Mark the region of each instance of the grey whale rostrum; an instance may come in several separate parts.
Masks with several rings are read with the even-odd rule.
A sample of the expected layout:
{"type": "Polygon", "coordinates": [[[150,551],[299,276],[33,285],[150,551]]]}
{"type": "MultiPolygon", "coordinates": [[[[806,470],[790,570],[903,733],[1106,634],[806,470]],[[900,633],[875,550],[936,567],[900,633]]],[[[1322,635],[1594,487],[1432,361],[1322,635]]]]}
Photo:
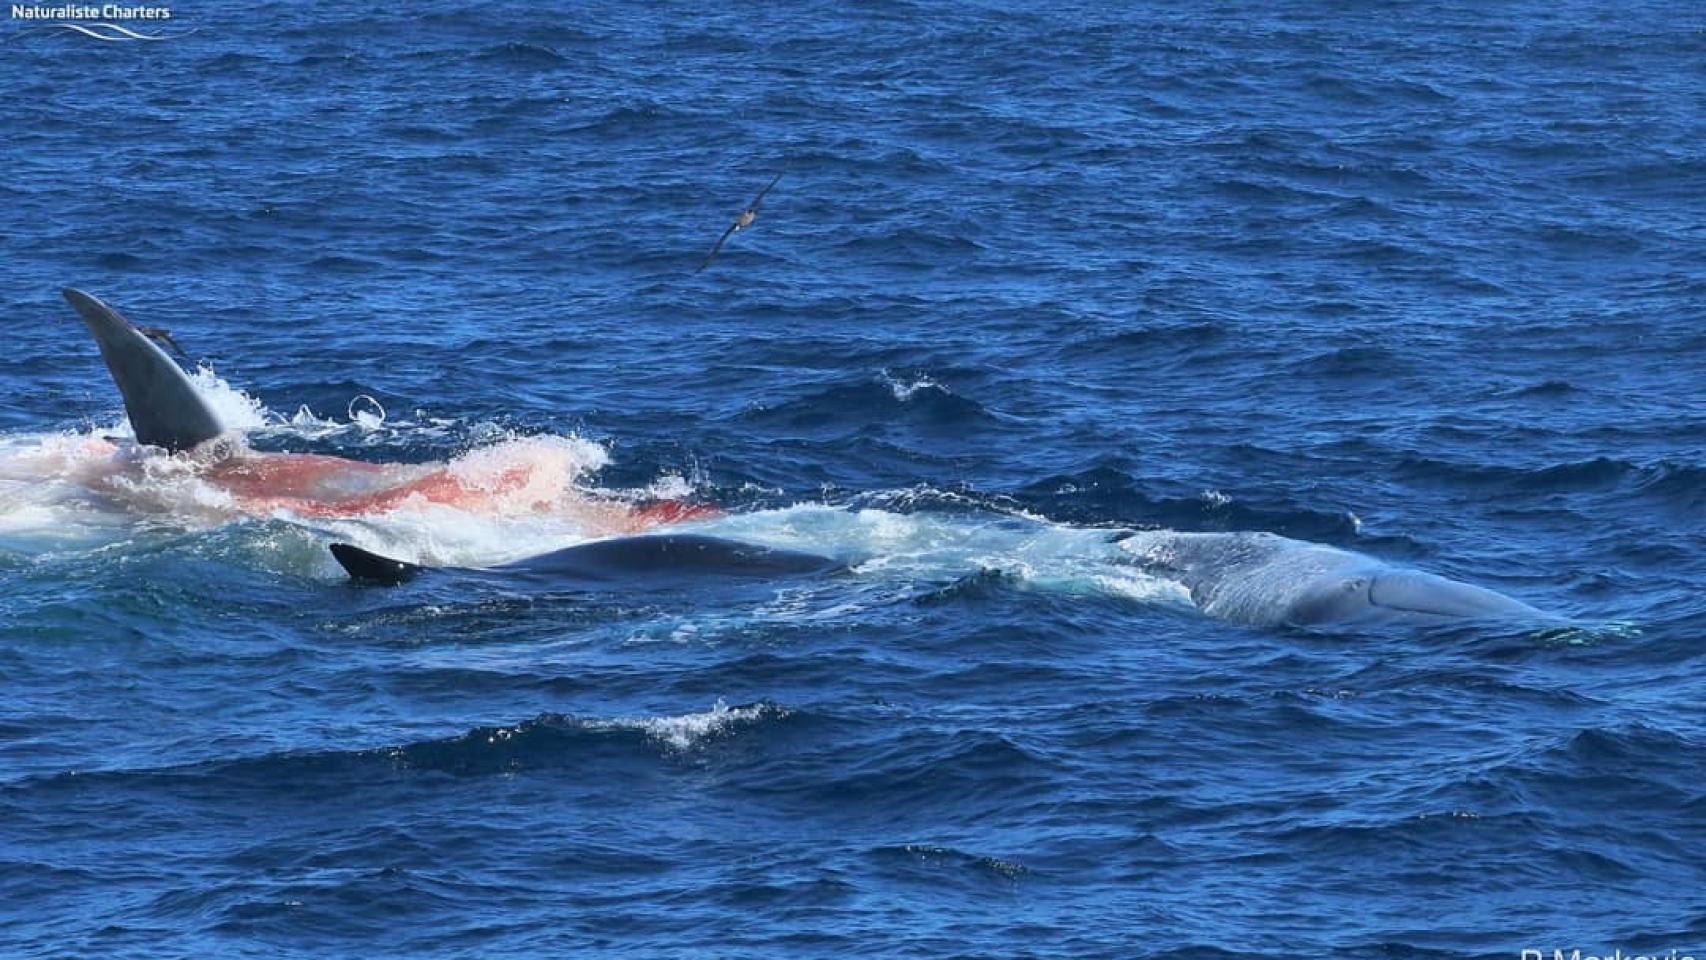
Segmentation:
{"type": "Polygon", "coordinates": [[[1554,622],[1560,619],[1521,601],[1487,589],[1412,568],[1394,565],[1364,554],[1261,532],[1209,533],[1146,531],[1129,534],[1121,543],[1145,570],[1184,584],[1200,611],[1217,618],[1250,625],[1309,625],[1377,622],[1424,623],[1452,619],[1518,619],[1554,622]]]}

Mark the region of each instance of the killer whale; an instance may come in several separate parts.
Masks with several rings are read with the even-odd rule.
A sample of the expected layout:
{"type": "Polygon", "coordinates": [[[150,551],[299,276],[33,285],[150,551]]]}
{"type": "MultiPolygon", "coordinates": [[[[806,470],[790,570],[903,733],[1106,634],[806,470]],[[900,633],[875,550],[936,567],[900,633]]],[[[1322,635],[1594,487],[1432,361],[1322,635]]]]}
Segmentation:
{"type": "Polygon", "coordinates": [[[1126,536],[1120,544],[1145,570],[1181,582],[1200,611],[1215,618],[1256,626],[1386,623],[1415,624],[1467,619],[1509,619],[1557,622],[1560,618],[1504,594],[1421,570],[1394,565],[1365,554],[1261,532],[1221,533],[1187,533],[1147,530],[1126,536]]]}
{"type": "Polygon", "coordinates": [[[698,580],[705,578],[764,579],[819,576],[847,569],[843,563],[826,556],[697,534],[653,534],[597,540],[498,566],[479,568],[431,568],[390,558],[346,543],[331,543],[330,552],[353,581],[394,587],[431,572],[529,578],[590,588],[618,583],[624,590],[649,583],[663,587],[684,579],[698,580]]]}
{"type": "Polygon", "coordinates": [[[174,453],[189,450],[226,432],[226,425],[198,391],[176,361],[110,305],[83,291],[69,287],[61,291],[95,337],[105,363],[122,396],[127,414],[138,443],[160,447],[174,453]]]}

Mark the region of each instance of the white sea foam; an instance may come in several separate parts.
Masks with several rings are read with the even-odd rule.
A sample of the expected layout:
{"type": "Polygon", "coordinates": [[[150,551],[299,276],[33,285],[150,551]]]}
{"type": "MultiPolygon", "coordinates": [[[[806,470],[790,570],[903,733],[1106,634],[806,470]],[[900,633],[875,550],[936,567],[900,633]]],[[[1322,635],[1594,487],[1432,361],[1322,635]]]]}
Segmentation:
{"type": "Polygon", "coordinates": [[[776,706],[762,703],[730,708],[720,697],[708,711],[673,716],[630,718],[588,721],[586,727],[593,730],[628,729],[641,731],[650,739],[675,751],[687,751],[701,744],[708,738],[722,735],[739,726],[755,723],[767,717],[785,717],[788,711],[776,706]]]}
{"type": "Polygon", "coordinates": [[[879,375],[879,379],[890,391],[896,400],[906,402],[922,390],[935,389],[943,390],[940,384],[927,375],[916,375],[908,377],[897,377],[885,368],[879,375]]]}
{"type": "Polygon", "coordinates": [[[1024,516],[962,513],[902,513],[879,509],[848,509],[824,505],[800,505],[789,508],[728,516],[693,524],[698,531],[784,548],[829,555],[852,565],[856,573],[867,579],[933,582],[988,570],[1005,574],[1022,588],[1081,594],[1112,594],[1145,601],[1177,599],[1177,587],[1168,581],[1141,573],[1113,540],[1114,531],[1065,525],[1024,516]]]}
{"type": "MultiPolygon", "coordinates": [[[[610,459],[602,445],[574,436],[521,436],[500,429],[472,430],[484,442],[441,466],[472,495],[465,509],[416,498],[368,514],[334,520],[296,516],[283,506],[266,515],[422,562],[481,565],[546,551],[604,532],[623,509],[589,483],[610,459]]],[[[97,546],[131,536],[138,522],[164,521],[190,529],[204,529],[255,517],[255,508],[206,479],[205,464],[134,444],[130,424],[122,419],[85,430],[0,436],[0,547],[29,553],[97,546]]],[[[407,437],[442,436],[458,425],[448,420],[394,421],[373,399],[359,396],[350,401],[347,422],[323,418],[304,407],[291,417],[280,416],[204,367],[192,374],[192,383],[225,423],[246,434],[314,440],[333,434],[407,433],[407,437]]],[[[435,465],[397,466],[398,481],[428,473],[435,465]]],[[[681,477],[667,477],[659,483],[681,496],[691,489],[681,477]]],[[[331,575],[330,564],[316,559],[316,567],[331,575]]]]}
{"type": "MultiPolygon", "coordinates": [[[[610,461],[605,447],[583,438],[539,435],[499,440],[452,459],[444,467],[466,490],[479,492],[475,505],[460,506],[431,501],[417,495],[384,510],[350,517],[313,517],[280,510],[275,516],[339,540],[406,561],[434,565],[474,567],[495,565],[555,550],[610,533],[624,518],[628,509],[607,492],[590,485],[594,475],[610,461]]],[[[328,561],[319,568],[330,575],[336,570],[328,561]]]]}

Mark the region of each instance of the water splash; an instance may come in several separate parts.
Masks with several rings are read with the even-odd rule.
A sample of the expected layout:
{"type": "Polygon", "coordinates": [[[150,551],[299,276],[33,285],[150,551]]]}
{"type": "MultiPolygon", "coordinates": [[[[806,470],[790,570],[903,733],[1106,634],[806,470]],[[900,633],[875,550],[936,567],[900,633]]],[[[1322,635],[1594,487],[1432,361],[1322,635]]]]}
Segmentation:
{"type": "MultiPolygon", "coordinates": [[[[404,552],[432,562],[463,562],[520,556],[610,529],[626,510],[591,485],[591,477],[609,463],[609,453],[598,443],[572,436],[522,436],[508,430],[472,430],[447,419],[415,423],[390,419],[376,399],[363,395],[350,399],[348,422],[320,418],[303,406],[291,417],[280,416],[203,365],[190,379],[222,421],[235,431],[251,436],[317,441],[336,434],[440,439],[453,431],[478,434],[477,446],[443,463],[368,465],[320,483],[331,493],[350,493],[355,485],[381,489],[441,471],[463,498],[450,505],[409,497],[335,524],[304,517],[289,493],[270,499],[222,477],[214,459],[172,455],[137,444],[127,419],[82,430],[0,436],[0,547],[30,555],[50,550],[96,547],[124,538],[162,519],[181,529],[203,530],[255,518],[281,519],[320,533],[334,533],[377,548],[406,548],[404,552]]],[[[248,485],[265,492],[271,467],[290,468],[289,462],[260,459],[248,485]]],[[[690,490],[680,478],[667,478],[658,483],[681,496],[690,490]]],[[[275,478],[283,491],[301,478],[287,475],[275,478]]]]}
{"type": "Polygon", "coordinates": [[[763,702],[730,708],[720,697],[708,711],[670,716],[631,718],[586,722],[587,729],[596,730],[632,729],[644,733],[648,738],[676,752],[685,752],[701,745],[709,739],[725,735],[738,728],[787,717],[790,713],[786,708],[763,702]]]}

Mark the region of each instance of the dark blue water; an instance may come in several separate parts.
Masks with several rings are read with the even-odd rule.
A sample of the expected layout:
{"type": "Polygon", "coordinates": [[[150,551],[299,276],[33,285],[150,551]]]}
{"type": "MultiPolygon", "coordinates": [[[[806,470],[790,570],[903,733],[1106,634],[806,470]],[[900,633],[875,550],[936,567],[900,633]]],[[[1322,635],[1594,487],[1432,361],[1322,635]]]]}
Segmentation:
{"type": "Polygon", "coordinates": [[[522,7],[426,0],[384,8],[325,2],[179,6],[159,42],[107,43],[55,28],[4,23],[0,467],[0,950],[8,956],[1516,956],[1521,949],[1706,950],[1706,545],[1706,110],[1706,20],[1695,3],[953,5],[522,7]],[[92,344],[57,291],[82,285],[175,337],[255,402],[254,446],[416,464],[521,448],[572,457],[577,492],[612,499],[668,490],[733,510],[725,527],[870,561],[825,582],[623,595],[447,583],[388,592],[346,585],[323,547],[338,536],[441,562],[485,563],[573,540],[557,521],[426,511],[346,520],[228,515],[160,475],[120,499],[80,489],[69,449],[115,431],[123,411],[92,344]],[[1111,559],[1103,528],[1266,531],[1341,547],[1487,585],[1584,625],[1563,633],[1490,625],[1312,630],[1225,624],[1111,559]],[[715,235],[779,171],[758,223],[695,274],[715,235]]]}

